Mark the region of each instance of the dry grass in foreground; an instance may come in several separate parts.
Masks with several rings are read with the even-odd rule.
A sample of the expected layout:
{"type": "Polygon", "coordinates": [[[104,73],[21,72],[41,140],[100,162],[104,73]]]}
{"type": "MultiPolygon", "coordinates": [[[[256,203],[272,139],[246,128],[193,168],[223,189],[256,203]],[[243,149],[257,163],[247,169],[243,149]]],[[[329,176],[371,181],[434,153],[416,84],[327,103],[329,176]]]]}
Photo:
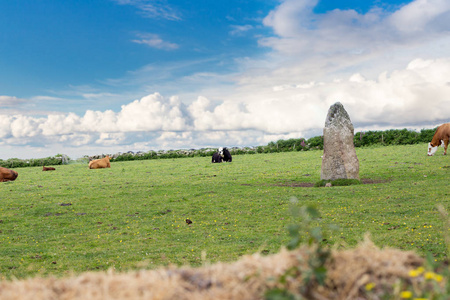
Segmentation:
{"type": "MultiPolygon", "coordinates": [[[[314,255],[310,248],[302,247],[291,251],[283,249],[275,255],[263,256],[257,254],[246,256],[234,263],[218,263],[197,268],[183,267],[179,268],[173,267],[124,273],[116,273],[112,270],[107,272],[85,273],[77,277],[63,278],[35,278],[23,280],[4,281],[0,283],[0,299],[85,299],[197,299],[264,299],[267,291],[277,289],[296,295],[301,295],[304,274],[308,271],[308,255],[314,255]]],[[[406,290],[412,290],[424,278],[420,276],[412,277],[411,273],[424,264],[424,260],[412,252],[406,252],[394,249],[380,249],[367,239],[355,249],[342,251],[333,251],[326,264],[327,272],[325,285],[321,286],[310,282],[306,297],[310,299],[376,299],[389,295],[400,298],[406,290]]],[[[439,280],[441,287],[446,284],[444,280],[439,280]]]]}

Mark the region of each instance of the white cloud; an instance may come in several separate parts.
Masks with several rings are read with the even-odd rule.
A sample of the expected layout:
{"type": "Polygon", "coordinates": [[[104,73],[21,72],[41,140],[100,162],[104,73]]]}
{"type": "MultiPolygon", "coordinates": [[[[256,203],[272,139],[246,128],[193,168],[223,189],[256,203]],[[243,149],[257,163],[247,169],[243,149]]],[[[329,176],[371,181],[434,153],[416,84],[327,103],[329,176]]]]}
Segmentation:
{"type": "Polygon", "coordinates": [[[13,107],[21,104],[25,102],[27,100],[19,98],[10,96],[0,95],[0,108],[11,107],[13,107]]]}
{"type": "Polygon", "coordinates": [[[318,83],[308,82],[281,88],[270,88],[261,92],[256,92],[243,103],[232,99],[219,102],[201,96],[187,106],[177,97],[164,97],[157,93],[149,95],[122,106],[120,112],[88,110],[82,117],[73,113],[54,115],[50,115],[45,118],[36,118],[22,115],[0,116],[0,137],[11,139],[11,143],[40,142],[62,143],[70,147],[77,147],[94,144],[105,147],[117,147],[119,152],[133,144],[161,149],[174,148],[192,148],[206,146],[229,145],[260,145],[279,138],[304,137],[312,133],[317,134],[323,126],[328,109],[335,102],[342,102],[357,129],[380,126],[391,128],[418,127],[422,124],[437,124],[447,119],[450,114],[450,58],[433,60],[415,59],[404,68],[390,72],[383,72],[375,79],[369,79],[357,72],[345,79],[318,83]],[[141,141],[150,133],[149,142],[144,145],[141,141]]]}
{"type": "Polygon", "coordinates": [[[35,96],[31,98],[33,99],[31,100],[38,101],[45,101],[56,102],[68,100],[60,97],[44,96],[35,96]]]}
{"type": "Polygon", "coordinates": [[[125,133],[101,133],[95,143],[102,146],[106,146],[119,145],[124,141],[125,141],[126,137],[125,133]]]}
{"type": "Polygon", "coordinates": [[[95,132],[112,132],[117,131],[117,114],[110,110],[104,112],[88,110],[85,114],[81,119],[79,129],[75,128],[74,127],[74,131],[95,132]]]}
{"type": "Polygon", "coordinates": [[[174,149],[193,148],[193,142],[194,144],[193,136],[196,134],[190,131],[182,132],[165,131],[160,134],[155,140],[158,145],[157,149],[174,149]]]}
{"type": "Polygon", "coordinates": [[[73,132],[74,127],[78,125],[81,119],[76,115],[72,113],[70,113],[66,115],[48,115],[47,119],[43,121],[38,125],[38,130],[39,128],[41,134],[45,136],[61,135],[66,134],[73,132]]]}
{"type": "Polygon", "coordinates": [[[39,128],[38,129],[40,123],[42,123],[42,119],[34,118],[26,116],[20,115],[16,116],[13,116],[12,120],[10,124],[11,132],[12,137],[20,138],[33,137],[38,135],[40,133],[39,128]]]}
{"type": "MultiPolygon", "coordinates": [[[[153,91],[149,95],[114,108],[92,109],[78,113],[56,113],[40,118],[18,113],[0,115],[0,136],[2,144],[49,143],[57,150],[64,144],[67,150],[91,151],[114,152],[132,150],[187,148],[198,148],[208,146],[260,145],[283,138],[306,137],[321,134],[328,108],[337,101],[342,102],[357,129],[424,128],[450,121],[450,35],[450,2],[443,0],[416,0],[391,12],[376,7],[364,14],[351,10],[336,10],[316,15],[313,10],[319,0],[284,0],[270,12],[262,23],[273,30],[273,35],[259,38],[258,43],[269,51],[264,56],[239,58],[235,60],[239,67],[233,74],[216,74],[206,69],[196,73],[182,72],[178,70],[198,69],[202,62],[190,62],[184,65],[152,65],[127,74],[125,78],[114,83],[153,91]],[[176,72],[190,74],[169,83],[176,72]],[[166,97],[153,92],[158,89],[178,97],[166,97]]],[[[169,50],[178,46],[151,34],[140,34],[135,42],[169,50]]],[[[84,98],[93,99],[117,95],[83,89],[84,98]]],[[[118,3],[139,6],[142,10],[147,1],[117,0],[118,3]]],[[[230,34],[236,34],[253,28],[235,26],[230,34]]],[[[15,97],[0,98],[0,105],[11,102],[15,97]]]]}
{"type": "Polygon", "coordinates": [[[431,28],[434,31],[441,31],[448,32],[450,21],[448,20],[450,8],[450,2],[446,0],[417,0],[405,6],[400,10],[394,13],[389,19],[393,26],[395,28],[401,32],[411,34],[422,34],[426,35],[431,28]]]}
{"type": "Polygon", "coordinates": [[[263,24],[272,28],[277,35],[285,37],[294,37],[302,34],[302,30],[307,30],[310,26],[312,10],[317,4],[319,0],[285,0],[275,9],[271,11],[267,17],[263,20],[263,24]]]}
{"type": "Polygon", "coordinates": [[[119,95],[111,93],[84,93],[82,94],[81,94],[83,98],[88,99],[100,99],[109,98],[118,97],[119,95]]]}
{"type": "MultiPolygon", "coordinates": [[[[65,150],[76,147],[85,147],[94,144],[95,136],[91,134],[83,133],[74,133],[72,134],[65,134],[55,138],[51,138],[47,140],[51,146],[53,148],[65,148],[65,150]],[[70,147],[61,147],[62,145],[68,146],[70,147]]],[[[51,155],[55,155],[55,152],[48,154],[51,155]]],[[[75,158],[77,158],[82,155],[79,155],[75,158]]]]}
{"type": "Polygon", "coordinates": [[[132,42],[140,44],[144,44],[150,47],[158,49],[167,50],[173,50],[178,48],[179,47],[177,44],[168,42],[161,39],[158,35],[149,33],[142,33],[137,35],[141,39],[138,39],[132,40],[132,42]]]}
{"type": "Polygon", "coordinates": [[[376,70],[371,75],[384,71],[388,71],[401,66],[419,56],[433,57],[437,54],[443,54],[443,43],[448,46],[450,23],[450,2],[443,0],[417,0],[401,7],[397,11],[391,12],[376,7],[363,15],[353,10],[342,10],[336,9],[323,14],[314,14],[313,9],[318,1],[300,0],[285,0],[264,19],[264,24],[273,30],[274,36],[264,37],[259,40],[260,45],[273,49],[272,59],[278,59],[277,69],[286,68],[285,78],[298,78],[302,76],[311,80],[312,75],[321,78],[327,75],[335,75],[340,72],[363,70],[367,71],[376,70]]]}
{"type": "Polygon", "coordinates": [[[141,100],[136,100],[129,104],[123,105],[121,111],[117,116],[117,129],[124,132],[131,131],[154,131],[161,130],[165,131],[178,130],[186,130],[186,120],[182,113],[181,102],[175,97],[167,99],[157,93],[142,98],[141,100]]]}
{"type": "Polygon", "coordinates": [[[229,26],[233,29],[230,31],[230,35],[234,36],[238,36],[242,35],[246,32],[254,28],[252,27],[254,26],[246,24],[248,25],[233,25],[229,26]]]}
{"type": "Polygon", "coordinates": [[[134,6],[139,9],[142,15],[149,18],[159,18],[176,21],[181,19],[181,14],[163,0],[113,0],[120,5],[129,5],[134,6]]]}
{"type": "Polygon", "coordinates": [[[12,117],[7,115],[0,115],[0,139],[5,138],[11,134],[11,127],[12,117]]]}

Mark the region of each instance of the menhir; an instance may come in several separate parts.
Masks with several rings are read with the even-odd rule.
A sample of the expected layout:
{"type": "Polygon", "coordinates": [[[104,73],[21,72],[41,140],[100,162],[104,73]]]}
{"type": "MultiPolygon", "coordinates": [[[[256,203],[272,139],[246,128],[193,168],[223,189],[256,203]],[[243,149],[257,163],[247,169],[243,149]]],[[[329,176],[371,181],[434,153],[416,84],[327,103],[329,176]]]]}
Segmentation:
{"type": "Polygon", "coordinates": [[[323,132],[324,144],[324,152],[322,161],[321,178],[323,180],[350,179],[355,179],[359,180],[359,161],[356,155],[354,144],[354,129],[349,116],[341,103],[338,102],[330,107],[326,120],[323,132]]]}

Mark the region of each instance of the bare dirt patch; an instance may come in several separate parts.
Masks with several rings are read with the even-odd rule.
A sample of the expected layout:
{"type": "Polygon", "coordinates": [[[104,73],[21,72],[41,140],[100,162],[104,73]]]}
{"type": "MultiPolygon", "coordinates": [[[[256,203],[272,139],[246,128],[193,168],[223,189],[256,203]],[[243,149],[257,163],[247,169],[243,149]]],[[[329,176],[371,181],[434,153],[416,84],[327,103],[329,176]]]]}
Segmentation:
{"type": "Polygon", "coordinates": [[[314,187],[314,183],[306,182],[293,182],[291,183],[285,183],[273,184],[273,186],[278,186],[295,187],[314,187]]]}
{"type": "MultiPolygon", "coordinates": [[[[315,183],[307,182],[286,182],[282,183],[272,184],[272,186],[276,186],[293,187],[314,187],[315,185],[315,183]]],[[[392,180],[374,179],[364,178],[360,180],[362,184],[373,184],[386,183],[391,181],[392,180]]]]}
{"type": "Polygon", "coordinates": [[[375,179],[363,178],[365,179],[361,179],[361,182],[364,184],[371,184],[386,183],[391,181],[391,180],[375,179]]]}

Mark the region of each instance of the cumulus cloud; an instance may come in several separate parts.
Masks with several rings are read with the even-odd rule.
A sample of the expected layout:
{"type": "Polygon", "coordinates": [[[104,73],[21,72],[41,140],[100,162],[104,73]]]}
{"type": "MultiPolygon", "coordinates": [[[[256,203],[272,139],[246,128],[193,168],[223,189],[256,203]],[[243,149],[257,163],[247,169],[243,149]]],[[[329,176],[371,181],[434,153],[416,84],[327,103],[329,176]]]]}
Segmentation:
{"type": "Polygon", "coordinates": [[[42,135],[46,136],[61,135],[68,134],[72,132],[74,127],[80,122],[80,118],[73,113],[70,113],[66,115],[50,115],[45,119],[40,121],[37,127],[42,135]]]}
{"type": "Polygon", "coordinates": [[[285,0],[264,19],[263,24],[272,28],[277,37],[262,39],[262,43],[283,52],[313,50],[328,54],[338,51],[347,51],[355,47],[363,47],[367,50],[378,45],[377,49],[393,44],[402,44],[412,39],[417,41],[418,37],[428,39],[435,38],[434,33],[446,34],[449,28],[450,22],[447,17],[450,13],[450,3],[445,0],[416,0],[404,6],[392,13],[376,7],[364,14],[360,14],[354,10],[344,10],[336,9],[323,14],[316,14],[312,11],[319,1],[299,0],[285,0]],[[294,45],[298,47],[290,47],[294,45]]]}
{"type": "Polygon", "coordinates": [[[443,0],[417,0],[412,2],[390,16],[388,20],[396,29],[403,33],[416,34],[422,34],[426,35],[430,30],[433,31],[448,32],[450,22],[449,22],[448,18],[450,15],[450,2],[443,0]]]}
{"type": "MultiPolygon", "coordinates": [[[[77,132],[69,134],[65,134],[58,136],[47,137],[46,142],[52,146],[52,148],[56,148],[58,145],[61,148],[62,145],[69,145],[69,150],[71,146],[72,147],[80,147],[93,144],[96,144],[96,139],[101,140],[101,135],[100,137],[92,134],[92,133],[86,134],[88,133],[75,133],[77,132]]],[[[49,154],[54,156],[54,153],[49,154]]]]}
{"type": "Polygon", "coordinates": [[[172,97],[167,99],[158,94],[154,94],[145,97],[140,100],[136,100],[127,105],[123,105],[121,111],[117,116],[117,126],[119,131],[154,131],[161,130],[165,131],[176,130],[183,130],[186,128],[185,117],[182,113],[182,104],[177,97],[172,97]]]}
{"type": "Polygon", "coordinates": [[[126,140],[126,136],[125,133],[100,133],[99,138],[94,142],[97,144],[104,146],[120,145],[122,142],[126,140]]]}
{"type": "MultiPolygon", "coordinates": [[[[449,121],[450,109],[450,57],[447,52],[450,47],[450,2],[443,0],[415,0],[392,11],[374,7],[366,13],[359,13],[353,10],[335,10],[320,14],[313,13],[318,0],[284,0],[265,17],[263,24],[274,33],[270,36],[258,36],[258,44],[268,49],[264,56],[238,58],[239,70],[230,75],[201,70],[169,84],[175,88],[189,87],[189,92],[170,97],[155,93],[122,105],[119,109],[92,109],[78,113],[54,113],[45,117],[35,117],[18,113],[0,115],[0,144],[49,143],[56,147],[61,144],[96,151],[102,147],[119,151],[179,148],[194,148],[223,145],[232,146],[260,145],[279,139],[308,137],[321,134],[328,108],[337,101],[341,102],[349,113],[356,130],[403,128],[425,128],[449,121]],[[203,85],[195,91],[191,86],[203,85]]],[[[153,34],[141,34],[134,42],[169,50],[178,47],[153,34]]],[[[133,73],[126,84],[145,85],[148,90],[149,77],[154,81],[154,69],[145,68],[133,73]]],[[[149,9],[155,2],[140,0],[115,0],[120,4],[134,5],[143,11],[146,3],[149,9]]],[[[196,69],[188,66],[159,66],[158,78],[171,78],[168,74],[181,67],[196,69]]],[[[14,97],[0,96],[0,107],[14,103],[14,97]]],[[[234,26],[230,34],[239,34],[253,28],[234,26]]]]}
{"type": "Polygon", "coordinates": [[[264,25],[273,30],[273,36],[259,38],[259,45],[273,49],[272,58],[276,57],[279,61],[276,66],[277,70],[270,70],[274,72],[284,70],[283,79],[316,76],[335,76],[341,72],[360,70],[370,73],[371,68],[375,70],[371,75],[381,72],[383,68],[388,71],[401,66],[420,55],[431,57],[442,53],[443,42],[447,46],[449,42],[448,31],[450,27],[450,2],[443,0],[416,0],[392,12],[376,7],[363,14],[352,10],[343,10],[337,9],[321,14],[315,14],[313,10],[318,1],[302,0],[285,0],[268,15],[263,21],[264,25]]]}
{"type": "Polygon", "coordinates": [[[339,85],[332,97],[341,98],[348,102],[355,121],[361,124],[371,124],[384,123],[393,126],[411,125],[429,122],[437,122],[447,119],[450,112],[450,81],[445,78],[450,75],[449,64],[449,59],[428,60],[416,59],[409,64],[406,69],[395,71],[390,74],[382,72],[377,80],[368,80],[358,74],[351,77],[346,85],[339,85]]]}
{"type": "Polygon", "coordinates": [[[145,139],[146,134],[151,142],[146,147],[157,146],[163,148],[191,148],[208,145],[257,145],[279,138],[304,137],[318,128],[322,128],[329,106],[338,101],[342,103],[349,113],[356,129],[383,125],[389,128],[413,127],[420,123],[436,124],[447,118],[450,114],[450,58],[433,60],[417,59],[412,61],[403,69],[382,73],[375,79],[367,79],[358,72],[345,79],[333,81],[282,86],[275,86],[263,99],[258,93],[245,104],[231,100],[213,101],[201,96],[187,106],[177,97],[165,97],[157,93],[146,96],[122,106],[120,111],[87,111],[82,117],[73,113],[50,115],[45,118],[36,118],[22,115],[0,116],[0,137],[12,139],[18,143],[22,140],[35,141],[42,138],[55,143],[62,143],[76,147],[92,144],[107,146],[129,145],[145,139]]]}
{"type": "Polygon", "coordinates": [[[313,8],[318,4],[318,0],[285,0],[278,7],[270,12],[263,22],[264,25],[272,27],[276,34],[283,37],[292,37],[301,35],[306,30],[310,27],[312,21],[311,17],[313,8]]]}
{"type": "Polygon", "coordinates": [[[0,115],[0,139],[2,139],[8,137],[11,133],[11,129],[12,117],[7,115],[0,115]]]}
{"type": "Polygon", "coordinates": [[[39,133],[39,125],[42,121],[42,119],[37,119],[32,117],[20,115],[16,116],[13,117],[10,125],[11,131],[11,135],[17,138],[32,137],[37,136],[39,133]]]}

